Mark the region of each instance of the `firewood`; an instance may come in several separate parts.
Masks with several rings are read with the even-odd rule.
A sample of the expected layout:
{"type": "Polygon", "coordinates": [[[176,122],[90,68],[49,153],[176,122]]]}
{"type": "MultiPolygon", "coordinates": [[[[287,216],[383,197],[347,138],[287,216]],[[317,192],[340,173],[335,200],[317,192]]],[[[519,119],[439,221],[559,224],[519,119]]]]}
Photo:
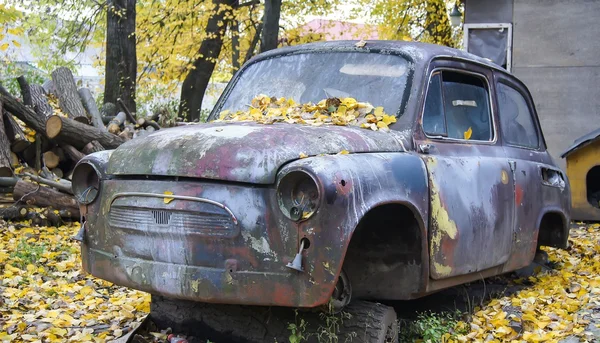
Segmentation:
{"type": "MultiPolygon", "coordinates": [[[[13,175],[11,163],[11,153],[9,140],[6,134],[5,130],[4,119],[3,121],[4,116],[0,115],[0,176],[8,176],[8,177],[13,175]]],[[[2,109],[3,107],[0,101],[0,113],[2,113],[2,109]]]]}
{"type": "Polygon", "coordinates": [[[28,212],[27,207],[23,206],[8,206],[10,207],[0,208],[0,218],[4,219],[5,220],[20,220],[25,219],[28,212]]]}
{"type": "Polygon", "coordinates": [[[14,188],[13,197],[14,201],[21,201],[29,205],[33,205],[43,207],[51,206],[56,209],[69,211],[72,216],[76,218],[79,217],[79,208],[75,199],[72,195],[65,194],[47,187],[42,186],[38,184],[22,180],[18,180],[14,188]]]}
{"type": "Polygon", "coordinates": [[[18,101],[13,97],[9,95],[0,94],[0,102],[2,102],[6,110],[14,115],[25,123],[29,127],[36,131],[36,132],[45,134],[45,124],[46,118],[38,115],[34,110],[26,106],[18,101]]]}
{"type": "Polygon", "coordinates": [[[97,107],[96,103],[92,95],[90,90],[87,88],[80,88],[78,91],[79,95],[84,106],[91,118],[92,125],[100,129],[107,130],[103,123],[101,114],[97,107]]]}
{"type": "Polygon", "coordinates": [[[20,75],[17,79],[17,81],[21,90],[21,94],[23,101],[24,104],[28,106],[33,107],[32,97],[31,94],[29,85],[24,76],[20,75]]]}
{"type": "Polygon", "coordinates": [[[69,157],[69,159],[76,163],[80,161],[85,155],[85,154],[81,152],[71,145],[67,144],[60,144],[60,146],[68,157],[69,157]]]}
{"type": "Polygon", "coordinates": [[[36,182],[53,187],[60,191],[65,192],[63,193],[73,194],[72,189],[72,185],[70,181],[62,179],[58,181],[50,180],[50,179],[35,175],[28,173],[23,173],[24,176],[28,177],[36,182]]]}
{"type": "Polygon", "coordinates": [[[112,133],[113,134],[117,134],[120,132],[120,128],[123,124],[126,118],[126,113],[124,112],[120,112],[109,122],[108,127],[108,132],[112,133]]]}
{"type": "Polygon", "coordinates": [[[41,86],[37,84],[32,84],[29,86],[35,113],[36,112],[39,116],[46,118],[53,115],[53,109],[48,100],[47,95],[48,94],[45,89],[41,86]]]}
{"type": "Polygon", "coordinates": [[[14,168],[18,167],[20,164],[19,158],[17,154],[13,152],[10,153],[11,166],[14,168]]]}
{"type": "Polygon", "coordinates": [[[56,89],[55,89],[53,81],[51,79],[45,81],[42,86],[47,94],[52,94],[56,95],[56,89]]]}
{"type": "Polygon", "coordinates": [[[16,177],[0,177],[0,186],[5,187],[14,187],[14,186],[18,180],[18,178],[16,177]]]}
{"type": "Polygon", "coordinates": [[[48,137],[55,140],[60,143],[70,144],[79,149],[83,148],[88,143],[96,139],[104,148],[113,149],[121,145],[124,141],[123,139],[110,133],[91,126],[89,126],[68,118],[57,116],[51,116],[46,123],[46,129],[45,131],[48,137]]]}
{"type": "Polygon", "coordinates": [[[106,150],[99,142],[94,140],[85,145],[81,151],[86,155],[96,152],[102,151],[106,150]]]}
{"type": "Polygon", "coordinates": [[[51,75],[56,90],[60,108],[69,118],[84,124],[89,124],[89,121],[85,113],[85,110],[79,96],[75,82],[71,71],[65,67],[61,67],[54,70],[51,75]]]}
{"type": "Polygon", "coordinates": [[[122,100],[123,99],[119,98],[117,100],[118,103],[126,114],[127,116],[127,121],[128,119],[131,123],[135,123],[136,121],[135,117],[133,115],[122,100]]]}
{"type": "Polygon", "coordinates": [[[4,111],[3,115],[4,123],[6,134],[8,138],[11,143],[11,152],[19,153],[26,149],[31,143],[21,128],[12,115],[8,112],[4,111]]]}
{"type": "Polygon", "coordinates": [[[63,173],[62,169],[58,168],[53,168],[51,171],[53,174],[57,176],[57,177],[62,179],[64,175],[64,171],[63,173]]]}
{"type": "Polygon", "coordinates": [[[58,226],[64,224],[63,219],[60,215],[60,212],[51,207],[47,207],[42,213],[51,224],[53,226],[58,226]],[[59,213],[55,213],[55,211],[57,212],[59,213]]]}
{"type": "Polygon", "coordinates": [[[160,126],[155,122],[149,119],[143,118],[139,118],[137,121],[137,125],[146,129],[149,127],[153,127],[154,130],[159,130],[160,128],[160,126]]]}
{"type": "Polygon", "coordinates": [[[60,161],[60,157],[55,153],[52,151],[48,151],[44,153],[43,154],[43,160],[46,167],[50,169],[57,167],[60,161]]]}
{"type": "Polygon", "coordinates": [[[126,127],[117,135],[122,138],[126,141],[127,141],[133,138],[133,134],[128,127],[126,127]]]}

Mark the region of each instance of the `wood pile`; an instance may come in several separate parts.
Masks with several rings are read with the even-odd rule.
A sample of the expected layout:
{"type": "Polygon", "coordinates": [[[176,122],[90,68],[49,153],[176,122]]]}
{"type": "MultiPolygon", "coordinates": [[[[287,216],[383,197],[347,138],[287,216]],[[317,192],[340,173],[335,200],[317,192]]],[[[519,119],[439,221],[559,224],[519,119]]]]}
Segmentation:
{"type": "Polygon", "coordinates": [[[21,93],[21,99],[12,96],[0,83],[0,218],[6,220],[31,220],[32,224],[43,225],[58,225],[64,220],[79,219],[79,209],[72,192],[70,179],[74,167],[85,155],[107,149],[113,149],[131,139],[145,136],[161,128],[156,122],[159,117],[137,118],[119,98],[118,104],[106,103],[99,109],[90,90],[86,88],[78,88],[69,68],[60,67],[51,73],[51,79],[43,85],[29,84],[23,76],[17,78],[21,93]]]}

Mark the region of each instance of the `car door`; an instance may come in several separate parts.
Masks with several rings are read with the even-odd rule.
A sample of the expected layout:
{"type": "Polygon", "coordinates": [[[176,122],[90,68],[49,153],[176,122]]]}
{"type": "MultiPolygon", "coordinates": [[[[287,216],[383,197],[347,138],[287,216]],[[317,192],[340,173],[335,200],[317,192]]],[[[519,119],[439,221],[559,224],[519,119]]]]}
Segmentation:
{"type": "Polygon", "coordinates": [[[552,199],[545,199],[544,188],[550,184],[545,185],[544,176],[548,175],[548,170],[557,170],[549,165],[550,161],[545,148],[538,121],[535,116],[535,108],[527,90],[523,85],[512,77],[495,71],[495,84],[497,105],[503,146],[510,165],[514,182],[515,212],[514,228],[515,238],[513,254],[504,270],[513,270],[529,264],[536,253],[538,233],[538,222],[544,202],[552,199]]]}
{"type": "Polygon", "coordinates": [[[441,279],[480,271],[504,264],[510,255],[512,242],[512,222],[514,218],[514,196],[509,164],[498,138],[495,112],[491,88],[492,73],[488,69],[467,63],[442,60],[432,64],[423,104],[420,126],[415,132],[415,142],[427,166],[430,185],[430,226],[429,230],[430,262],[430,278],[441,279]]]}

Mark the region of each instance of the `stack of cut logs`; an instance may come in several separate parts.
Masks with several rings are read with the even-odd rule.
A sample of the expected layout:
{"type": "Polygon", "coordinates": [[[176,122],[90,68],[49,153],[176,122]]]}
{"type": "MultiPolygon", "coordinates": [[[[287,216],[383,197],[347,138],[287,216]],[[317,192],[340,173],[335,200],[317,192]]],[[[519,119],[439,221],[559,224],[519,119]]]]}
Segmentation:
{"type": "Polygon", "coordinates": [[[52,79],[41,85],[29,84],[23,76],[17,78],[21,91],[21,99],[14,98],[0,83],[0,218],[7,220],[20,220],[27,219],[38,225],[58,225],[64,220],[79,219],[79,210],[71,189],[70,175],[77,162],[88,154],[107,149],[113,149],[128,140],[145,136],[160,128],[156,121],[158,117],[136,118],[119,98],[118,104],[106,103],[99,110],[89,88],[78,88],[69,69],[62,67],[52,72],[52,79]]]}

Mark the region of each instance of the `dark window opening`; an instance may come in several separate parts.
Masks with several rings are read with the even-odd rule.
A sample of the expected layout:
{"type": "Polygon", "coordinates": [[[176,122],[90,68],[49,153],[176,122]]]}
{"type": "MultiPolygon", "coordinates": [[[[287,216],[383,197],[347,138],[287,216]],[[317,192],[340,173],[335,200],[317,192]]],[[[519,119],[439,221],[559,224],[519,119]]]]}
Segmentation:
{"type": "Polygon", "coordinates": [[[600,166],[595,166],[588,171],[586,178],[586,184],[587,198],[589,203],[596,208],[600,208],[600,166]]]}
{"type": "Polygon", "coordinates": [[[502,127],[503,137],[507,144],[534,149],[539,147],[539,141],[535,123],[527,102],[522,94],[518,90],[499,82],[497,89],[497,94],[500,120],[502,127]]]}
{"type": "Polygon", "coordinates": [[[425,104],[423,119],[423,129],[429,136],[444,136],[450,138],[465,140],[488,141],[493,140],[493,133],[487,83],[480,77],[464,73],[449,71],[443,71],[434,74],[431,78],[425,104]]]}

